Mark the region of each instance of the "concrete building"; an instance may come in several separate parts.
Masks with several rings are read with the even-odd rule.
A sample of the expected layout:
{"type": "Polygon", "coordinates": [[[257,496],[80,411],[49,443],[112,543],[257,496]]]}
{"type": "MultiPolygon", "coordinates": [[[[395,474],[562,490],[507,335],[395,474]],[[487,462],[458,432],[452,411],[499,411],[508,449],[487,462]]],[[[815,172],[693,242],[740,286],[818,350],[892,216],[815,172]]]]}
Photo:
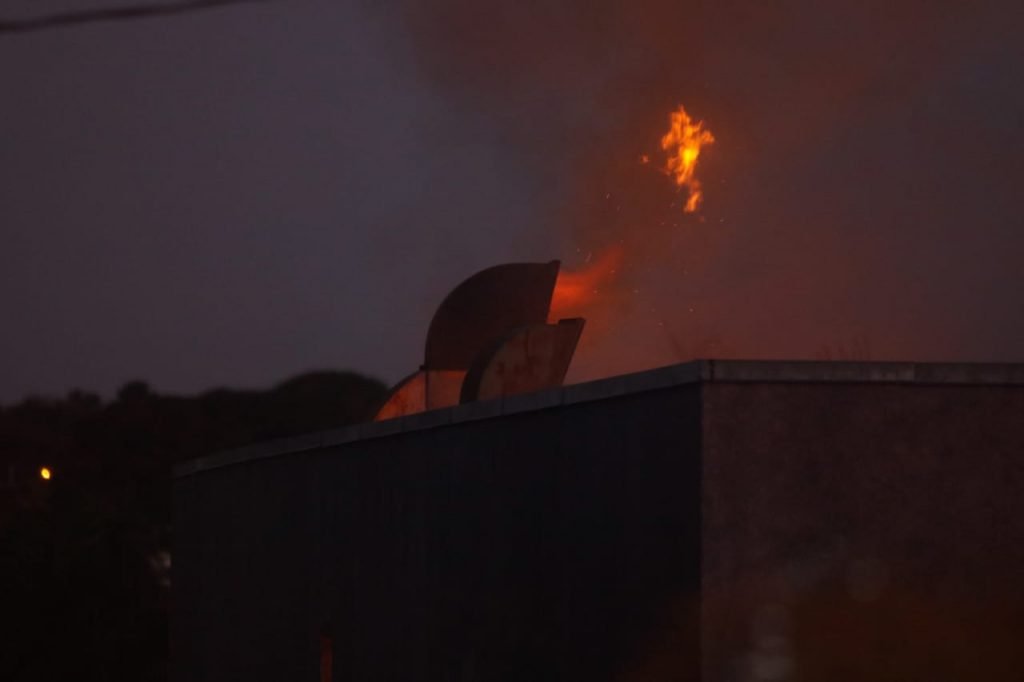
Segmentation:
{"type": "Polygon", "coordinates": [[[465,405],[203,457],[179,467],[174,481],[175,537],[172,642],[175,680],[192,682],[236,680],[589,680],[1019,680],[1024,664],[1024,365],[701,361],[543,392],[465,405]]]}

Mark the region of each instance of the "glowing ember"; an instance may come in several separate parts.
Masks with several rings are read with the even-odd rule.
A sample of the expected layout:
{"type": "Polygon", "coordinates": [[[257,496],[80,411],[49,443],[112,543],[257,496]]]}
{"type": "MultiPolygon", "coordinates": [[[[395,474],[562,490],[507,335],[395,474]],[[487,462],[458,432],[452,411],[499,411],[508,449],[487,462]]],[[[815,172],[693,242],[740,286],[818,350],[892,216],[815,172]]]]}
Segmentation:
{"type": "Polygon", "coordinates": [[[678,188],[687,187],[689,195],[684,208],[685,212],[691,213],[696,211],[702,199],[701,185],[695,175],[698,158],[702,147],[713,143],[715,139],[711,132],[704,128],[704,121],[694,121],[680,104],[679,110],[671,114],[671,127],[661,140],[662,149],[669,153],[665,169],[673,178],[678,188]]]}
{"type": "MultiPolygon", "coordinates": [[[[574,271],[562,270],[558,276],[550,307],[549,321],[579,316],[588,318],[588,329],[593,330],[593,315],[607,312],[610,302],[623,293],[618,276],[624,261],[624,245],[618,244],[588,259],[586,266],[574,271]]],[[[702,199],[701,184],[694,174],[702,147],[716,142],[713,134],[705,128],[705,122],[692,119],[683,106],[679,106],[678,110],[671,113],[669,130],[661,137],[661,147],[669,154],[664,169],[678,187],[689,191],[683,211],[691,213],[698,209],[702,199]]],[[[652,158],[642,153],[638,158],[640,165],[650,164],[652,158]]],[[[606,193],[603,198],[610,199],[612,194],[606,193]]],[[[624,244],[635,246],[633,241],[624,244]]],[[[634,295],[640,291],[633,289],[634,295]]]]}
{"type": "Polygon", "coordinates": [[[549,320],[555,320],[580,315],[583,309],[597,298],[603,287],[611,282],[620,268],[623,254],[620,247],[611,247],[582,269],[575,271],[560,271],[556,283],[551,302],[549,320]]]}

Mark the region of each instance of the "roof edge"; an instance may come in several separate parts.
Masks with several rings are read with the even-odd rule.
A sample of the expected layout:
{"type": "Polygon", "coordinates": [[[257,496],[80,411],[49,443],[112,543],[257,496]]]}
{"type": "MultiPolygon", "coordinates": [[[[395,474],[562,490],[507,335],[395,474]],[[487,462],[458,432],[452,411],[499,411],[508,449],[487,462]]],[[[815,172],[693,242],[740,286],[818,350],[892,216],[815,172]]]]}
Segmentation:
{"type": "Polygon", "coordinates": [[[272,457],[460,423],[613,398],[628,394],[641,393],[694,383],[855,383],[981,385],[1024,385],[1024,363],[955,363],[723,360],[705,359],[531,393],[437,409],[384,421],[358,424],[342,428],[260,443],[183,462],[174,467],[174,478],[180,478],[210,470],[272,457]]]}

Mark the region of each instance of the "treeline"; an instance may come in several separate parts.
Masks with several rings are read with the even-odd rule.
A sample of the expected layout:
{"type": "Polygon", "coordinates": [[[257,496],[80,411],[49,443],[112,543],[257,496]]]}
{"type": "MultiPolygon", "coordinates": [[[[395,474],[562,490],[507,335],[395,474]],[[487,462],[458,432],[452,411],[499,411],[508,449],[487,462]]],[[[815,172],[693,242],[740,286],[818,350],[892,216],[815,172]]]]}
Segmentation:
{"type": "Polygon", "coordinates": [[[127,383],[112,401],[104,401],[97,395],[75,390],[62,399],[32,398],[0,409],[0,638],[0,681],[73,680],[164,680],[167,676],[167,625],[173,551],[170,499],[171,469],[176,462],[259,441],[339,427],[368,419],[386,393],[384,384],[354,373],[317,372],[297,376],[267,391],[215,390],[192,397],[160,395],[141,382],[127,383]]]}

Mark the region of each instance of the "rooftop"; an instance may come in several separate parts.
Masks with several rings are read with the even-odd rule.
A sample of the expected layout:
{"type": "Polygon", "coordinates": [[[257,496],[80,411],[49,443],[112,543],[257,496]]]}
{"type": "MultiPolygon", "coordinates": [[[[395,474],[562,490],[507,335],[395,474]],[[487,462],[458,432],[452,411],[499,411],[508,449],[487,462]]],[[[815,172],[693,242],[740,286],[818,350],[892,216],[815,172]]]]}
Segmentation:
{"type": "Polygon", "coordinates": [[[680,364],[532,393],[444,408],[384,421],[358,424],[342,428],[260,443],[187,461],[175,467],[175,477],[183,477],[210,470],[251,461],[452,424],[556,407],[696,383],[824,383],[950,385],[1024,385],[1024,364],[805,361],[697,360],[680,364]]]}

